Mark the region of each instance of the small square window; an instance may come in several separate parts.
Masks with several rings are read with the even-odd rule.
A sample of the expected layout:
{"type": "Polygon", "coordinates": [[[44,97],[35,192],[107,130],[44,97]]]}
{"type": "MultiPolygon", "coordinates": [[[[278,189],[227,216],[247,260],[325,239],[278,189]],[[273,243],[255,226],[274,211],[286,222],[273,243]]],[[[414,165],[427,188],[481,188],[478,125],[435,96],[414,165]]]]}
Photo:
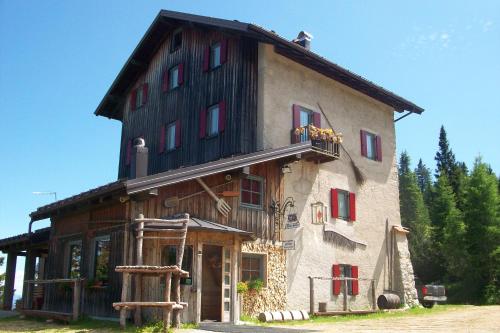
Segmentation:
{"type": "Polygon", "coordinates": [[[173,34],[171,42],[171,45],[170,52],[173,52],[179,49],[182,45],[182,30],[176,30],[173,34]]]}
{"type": "Polygon", "coordinates": [[[251,176],[246,177],[241,180],[241,205],[253,208],[262,208],[263,190],[263,179],[259,177],[251,176]]]}
{"type": "Polygon", "coordinates": [[[265,284],[266,280],[265,275],[266,275],[265,268],[266,257],[264,254],[242,253],[242,281],[252,281],[258,279],[262,280],[265,284]]]}
{"type": "Polygon", "coordinates": [[[207,136],[214,136],[218,134],[219,130],[219,104],[212,106],[207,110],[207,128],[206,130],[207,136]]]}
{"type": "Polygon", "coordinates": [[[176,139],[176,125],[177,124],[173,123],[169,125],[168,124],[166,131],[166,147],[167,151],[173,150],[175,149],[176,139]]]}
{"type": "Polygon", "coordinates": [[[174,66],[176,67],[172,67],[169,71],[169,88],[170,90],[179,87],[179,66],[174,66]]]}
{"type": "Polygon", "coordinates": [[[210,49],[210,68],[214,69],[215,68],[219,67],[221,64],[221,43],[217,43],[213,45],[212,45],[210,49]]]}
{"type": "Polygon", "coordinates": [[[338,217],[342,219],[348,220],[349,218],[349,192],[340,190],[338,190],[338,217]]]}

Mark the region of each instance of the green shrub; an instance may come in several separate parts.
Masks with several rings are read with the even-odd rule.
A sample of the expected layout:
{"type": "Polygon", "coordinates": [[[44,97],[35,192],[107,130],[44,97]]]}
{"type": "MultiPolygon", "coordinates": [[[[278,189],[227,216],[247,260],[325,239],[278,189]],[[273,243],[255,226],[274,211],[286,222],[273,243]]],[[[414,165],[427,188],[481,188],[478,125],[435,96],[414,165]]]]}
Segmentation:
{"type": "Polygon", "coordinates": [[[237,283],[237,293],[241,294],[244,293],[248,292],[249,288],[247,282],[245,282],[241,281],[237,283]]]}
{"type": "Polygon", "coordinates": [[[248,282],[248,286],[249,290],[251,290],[257,292],[257,293],[261,291],[261,290],[264,286],[264,284],[263,280],[259,278],[259,279],[252,280],[248,282]]]}

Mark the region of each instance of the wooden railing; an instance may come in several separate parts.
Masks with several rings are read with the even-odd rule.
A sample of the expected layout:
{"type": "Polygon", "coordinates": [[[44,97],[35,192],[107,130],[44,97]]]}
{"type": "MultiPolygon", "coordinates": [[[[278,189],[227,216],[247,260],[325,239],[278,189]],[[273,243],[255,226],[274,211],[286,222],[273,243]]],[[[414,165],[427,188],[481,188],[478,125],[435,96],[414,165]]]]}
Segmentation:
{"type": "Polygon", "coordinates": [[[24,286],[26,289],[25,298],[23,301],[23,307],[22,312],[28,315],[38,315],[44,317],[60,317],[62,318],[66,317],[72,320],[78,320],[80,312],[81,292],[82,283],[83,279],[52,279],[48,280],[24,280],[24,286]],[[34,309],[34,299],[37,289],[41,289],[42,298],[44,291],[42,287],[43,286],[49,284],[57,284],[70,285],[72,288],[73,297],[72,304],[72,313],[60,312],[56,312],[44,311],[40,309],[34,309]]]}
{"type": "Polygon", "coordinates": [[[314,149],[331,156],[336,158],[340,157],[340,144],[337,139],[316,137],[312,136],[311,126],[304,126],[291,130],[291,143],[295,143],[311,141],[311,144],[314,149]]]}

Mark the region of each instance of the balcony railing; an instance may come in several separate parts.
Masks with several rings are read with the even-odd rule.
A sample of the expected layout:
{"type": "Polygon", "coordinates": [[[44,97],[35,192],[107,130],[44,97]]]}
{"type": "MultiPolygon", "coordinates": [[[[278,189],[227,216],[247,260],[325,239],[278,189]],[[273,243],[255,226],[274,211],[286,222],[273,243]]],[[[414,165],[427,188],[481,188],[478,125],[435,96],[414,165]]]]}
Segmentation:
{"type": "Polygon", "coordinates": [[[310,141],[313,148],[318,151],[322,153],[336,158],[340,157],[340,144],[342,141],[342,135],[334,132],[333,130],[317,128],[311,125],[296,128],[291,130],[291,142],[296,143],[310,141]]]}

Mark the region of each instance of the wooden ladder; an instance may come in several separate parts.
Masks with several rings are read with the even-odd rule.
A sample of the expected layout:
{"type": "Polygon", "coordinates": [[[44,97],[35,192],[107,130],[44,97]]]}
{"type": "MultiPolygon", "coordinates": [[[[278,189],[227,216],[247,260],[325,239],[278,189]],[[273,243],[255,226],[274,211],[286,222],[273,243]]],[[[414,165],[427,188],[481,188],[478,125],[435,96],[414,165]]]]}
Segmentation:
{"type": "Polygon", "coordinates": [[[172,321],[172,327],[180,328],[180,318],[181,312],[188,304],[180,301],[180,279],[184,277],[189,277],[189,273],[181,269],[187,232],[187,227],[189,220],[189,214],[184,214],[184,217],[176,219],[157,219],[145,218],[141,213],[139,216],[134,222],[136,226],[136,240],[137,252],[136,265],[130,266],[117,266],[114,271],[123,273],[123,280],[121,298],[121,302],[117,302],[113,303],[113,307],[120,312],[120,324],[122,328],[126,328],[126,320],[127,310],[134,309],[134,323],[139,327],[142,323],[142,316],[141,311],[142,307],[155,307],[163,309],[163,314],[164,330],[166,331],[169,326],[171,312],[173,312],[172,321]],[[145,239],[152,239],[177,241],[176,264],[172,266],[157,266],[143,265],[143,244],[145,239]],[[160,302],[142,300],[142,282],[144,276],[165,276],[164,300],[160,302]],[[130,286],[131,288],[130,279],[133,274],[136,277],[134,301],[126,301],[130,286]],[[171,301],[171,292],[172,278],[173,280],[173,298],[171,301]],[[157,234],[153,236],[146,235],[150,233],[157,234]]]}

